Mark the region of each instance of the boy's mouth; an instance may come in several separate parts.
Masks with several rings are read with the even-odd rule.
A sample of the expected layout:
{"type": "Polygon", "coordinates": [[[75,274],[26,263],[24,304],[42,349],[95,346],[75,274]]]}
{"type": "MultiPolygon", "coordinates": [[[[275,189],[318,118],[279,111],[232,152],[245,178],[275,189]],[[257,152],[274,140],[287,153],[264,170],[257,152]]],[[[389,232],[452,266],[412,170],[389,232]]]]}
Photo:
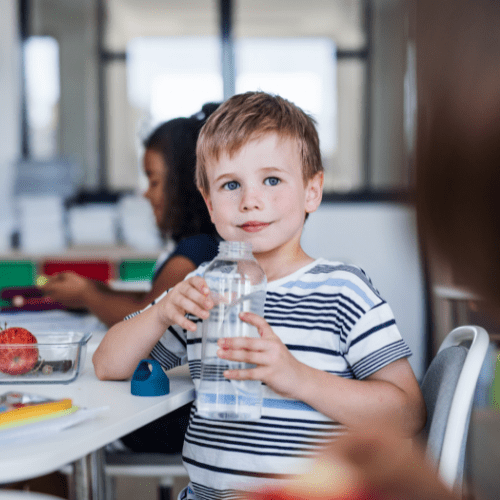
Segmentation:
{"type": "Polygon", "coordinates": [[[257,232],[268,227],[271,224],[269,223],[254,221],[250,221],[239,226],[242,229],[247,232],[257,232]]]}

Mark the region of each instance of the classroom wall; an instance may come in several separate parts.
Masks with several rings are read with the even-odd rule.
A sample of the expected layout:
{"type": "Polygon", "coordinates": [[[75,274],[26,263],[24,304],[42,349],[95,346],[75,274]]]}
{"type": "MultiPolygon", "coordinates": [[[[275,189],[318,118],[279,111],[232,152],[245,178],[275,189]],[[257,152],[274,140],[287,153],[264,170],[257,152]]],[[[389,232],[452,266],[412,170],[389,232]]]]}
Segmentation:
{"type": "Polygon", "coordinates": [[[382,296],[390,305],[393,310],[399,330],[414,354],[409,360],[418,379],[424,376],[426,349],[425,338],[425,304],[424,281],[418,248],[415,210],[411,207],[397,203],[371,202],[349,203],[335,203],[323,202],[318,211],[310,216],[306,222],[302,240],[303,249],[310,255],[357,265],[367,273],[382,296]]]}

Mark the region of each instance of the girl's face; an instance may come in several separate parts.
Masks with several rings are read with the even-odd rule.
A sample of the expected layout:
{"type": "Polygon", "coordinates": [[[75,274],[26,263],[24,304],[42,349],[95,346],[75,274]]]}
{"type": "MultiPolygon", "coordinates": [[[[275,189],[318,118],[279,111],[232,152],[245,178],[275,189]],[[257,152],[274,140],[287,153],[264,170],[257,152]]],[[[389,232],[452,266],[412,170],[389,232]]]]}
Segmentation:
{"type": "Polygon", "coordinates": [[[149,200],[153,210],[157,225],[161,227],[166,206],[165,184],[167,173],[167,167],[164,161],[162,154],[152,149],[146,149],[143,160],[143,167],[149,183],[147,191],[144,193],[144,197],[149,200]]]}

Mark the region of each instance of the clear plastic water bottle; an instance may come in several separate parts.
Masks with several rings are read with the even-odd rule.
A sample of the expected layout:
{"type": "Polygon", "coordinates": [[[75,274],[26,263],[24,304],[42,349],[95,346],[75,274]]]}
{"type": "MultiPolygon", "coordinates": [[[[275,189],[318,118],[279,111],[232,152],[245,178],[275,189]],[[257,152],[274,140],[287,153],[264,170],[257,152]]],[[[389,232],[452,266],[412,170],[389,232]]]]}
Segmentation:
{"type": "Polygon", "coordinates": [[[252,312],[263,317],[267,282],[265,274],[253,256],[250,243],[242,242],[220,242],[218,255],[205,271],[204,278],[210,290],[212,300],[215,304],[208,319],[204,320],[202,326],[202,352],[200,385],[197,394],[197,403],[198,413],[205,418],[224,420],[254,420],[260,418],[262,403],[261,381],[252,380],[229,380],[224,377],[223,372],[230,369],[243,369],[255,367],[251,364],[226,360],[217,357],[218,339],[232,337],[259,337],[257,328],[240,320],[239,312],[252,312]]]}

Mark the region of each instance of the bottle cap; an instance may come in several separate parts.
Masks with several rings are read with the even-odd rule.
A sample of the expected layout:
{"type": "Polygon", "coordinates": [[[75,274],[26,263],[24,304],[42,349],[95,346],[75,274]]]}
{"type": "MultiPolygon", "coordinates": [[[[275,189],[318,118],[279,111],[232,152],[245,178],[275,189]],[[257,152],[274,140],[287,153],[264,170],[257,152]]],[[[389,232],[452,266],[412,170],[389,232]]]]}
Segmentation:
{"type": "Polygon", "coordinates": [[[170,389],[169,384],[169,380],[167,376],[164,372],[161,366],[156,360],[148,359],[142,359],[139,363],[133,374],[131,382],[131,394],[139,396],[158,396],[168,394],[170,389]]]}

